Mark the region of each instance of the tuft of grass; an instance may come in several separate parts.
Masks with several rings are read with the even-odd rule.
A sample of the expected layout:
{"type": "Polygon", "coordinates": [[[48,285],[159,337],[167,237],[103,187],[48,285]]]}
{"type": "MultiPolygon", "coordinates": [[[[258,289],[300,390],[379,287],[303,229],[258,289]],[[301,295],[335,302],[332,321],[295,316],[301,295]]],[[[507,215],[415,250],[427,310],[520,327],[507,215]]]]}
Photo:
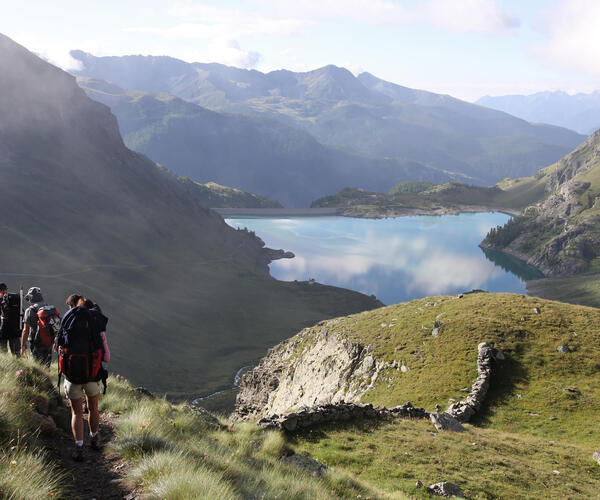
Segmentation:
{"type": "Polygon", "coordinates": [[[20,445],[15,445],[0,449],[0,497],[8,499],[22,499],[33,500],[66,497],[65,474],[51,464],[43,453],[39,451],[32,451],[21,443],[20,445]]]}
{"type": "Polygon", "coordinates": [[[204,410],[198,410],[184,404],[172,404],[163,399],[151,399],[138,394],[128,383],[110,379],[110,390],[112,397],[103,399],[102,410],[120,413],[115,429],[115,437],[109,447],[111,451],[130,461],[132,465],[127,475],[127,481],[151,497],[171,499],[188,498],[205,498],[234,499],[243,498],[296,499],[357,498],[358,494],[366,498],[383,498],[388,496],[362,481],[350,479],[347,474],[330,472],[322,478],[310,477],[292,465],[283,462],[281,458],[290,452],[284,434],[276,431],[266,431],[250,423],[232,423],[223,417],[215,418],[204,410]]]}
{"type": "Polygon", "coordinates": [[[54,497],[58,498],[66,496],[65,477],[47,458],[43,451],[35,414],[47,406],[49,414],[59,426],[66,427],[68,423],[68,414],[49,376],[49,372],[30,359],[17,359],[6,353],[0,353],[0,497],[11,499],[37,499],[54,497]]]}

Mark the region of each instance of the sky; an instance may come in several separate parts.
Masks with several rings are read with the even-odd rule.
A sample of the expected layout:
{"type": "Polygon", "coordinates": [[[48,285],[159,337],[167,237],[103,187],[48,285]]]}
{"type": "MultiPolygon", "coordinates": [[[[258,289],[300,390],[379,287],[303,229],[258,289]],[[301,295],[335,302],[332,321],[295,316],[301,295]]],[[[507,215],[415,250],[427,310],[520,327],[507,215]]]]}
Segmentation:
{"type": "Polygon", "coordinates": [[[69,50],[78,49],[97,55],[166,55],[192,62],[215,62],[266,72],[278,69],[306,71],[330,64],[346,67],[355,74],[365,71],[397,84],[452,95],[472,102],[483,95],[526,94],[548,90],[563,90],[570,93],[600,90],[600,0],[231,0],[211,1],[189,0],[55,0],[0,0],[0,32],[65,69],[73,69],[77,63],[69,55],[69,50]]]}

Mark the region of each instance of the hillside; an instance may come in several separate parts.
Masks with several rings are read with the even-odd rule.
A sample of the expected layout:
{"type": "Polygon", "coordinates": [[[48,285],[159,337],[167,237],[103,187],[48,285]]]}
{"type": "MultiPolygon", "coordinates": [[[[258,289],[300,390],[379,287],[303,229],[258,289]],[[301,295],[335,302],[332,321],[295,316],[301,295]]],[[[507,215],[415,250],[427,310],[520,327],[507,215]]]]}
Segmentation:
{"type": "Polygon", "coordinates": [[[516,214],[527,205],[542,198],[545,194],[543,184],[532,178],[521,178],[519,179],[506,179],[491,187],[476,186],[458,182],[439,184],[428,182],[403,182],[396,185],[387,193],[383,193],[347,188],[335,194],[314,201],[310,207],[336,207],[341,209],[340,213],[346,216],[371,218],[394,217],[423,214],[428,215],[451,214],[463,212],[473,212],[497,210],[516,214]]]}
{"type": "Polygon", "coordinates": [[[264,349],[319,319],[375,307],[380,303],[358,293],[332,287],[279,282],[269,276],[267,266],[271,253],[263,248],[263,242],[246,231],[235,231],[217,214],[204,207],[183,184],[143,156],[124,147],[115,118],[107,107],[88,98],[70,75],[46,63],[6,37],[0,35],[0,196],[5,207],[0,218],[4,245],[0,257],[0,278],[14,291],[20,286],[40,286],[47,301],[64,310],[64,298],[76,291],[97,300],[110,319],[108,334],[114,356],[110,366],[139,384],[174,395],[199,395],[230,387],[235,371],[258,358],[264,349]]]}
{"type": "Polygon", "coordinates": [[[590,134],[600,127],[600,90],[588,94],[582,93],[571,95],[563,91],[548,91],[525,95],[485,96],[476,101],[477,104],[505,112],[531,122],[546,123],[571,129],[586,135],[590,134]]]}
{"type": "Polygon", "coordinates": [[[85,498],[155,498],[178,499],[211,498],[225,500],[256,498],[291,498],[299,500],[324,500],[332,497],[352,499],[359,497],[404,499],[402,494],[389,496],[374,486],[340,470],[328,469],[313,477],[303,469],[281,433],[263,430],[253,425],[232,425],[188,404],[173,405],[163,399],[141,392],[122,378],[110,377],[107,394],[100,399],[100,426],[103,451],[98,452],[84,446],[85,462],[77,463],[70,458],[73,445],[69,427],[70,421],[67,406],[56,390],[54,380],[56,367],[46,371],[30,360],[18,360],[0,352],[0,493],[3,498],[35,500],[85,498]]]}
{"type": "Polygon", "coordinates": [[[482,407],[463,433],[435,432],[430,422],[409,420],[336,422],[299,430],[293,442],[298,449],[322,461],[374,481],[388,491],[402,490],[421,497],[413,485],[418,478],[427,483],[442,479],[458,483],[472,498],[559,498],[595,495],[587,486],[597,481],[597,466],[592,459],[600,434],[592,423],[600,410],[600,349],[600,310],[512,294],[471,293],[458,296],[431,297],[319,323],[270,350],[260,364],[244,376],[237,404],[237,414],[255,419],[272,413],[282,414],[329,401],[357,401],[392,407],[408,402],[432,412],[436,404],[445,410],[451,402],[464,400],[477,375],[476,364],[479,342],[492,343],[495,352],[489,388],[482,407]]]}
{"type": "Polygon", "coordinates": [[[192,179],[174,174],[165,168],[165,172],[175,177],[180,184],[190,193],[194,195],[203,205],[212,208],[282,208],[281,203],[262,196],[238,189],[220,185],[214,182],[210,182],[203,184],[192,179]]]}
{"type": "Polygon", "coordinates": [[[582,145],[556,163],[540,171],[534,178],[537,183],[544,186],[545,194],[542,200],[525,208],[522,215],[510,221],[504,226],[491,230],[481,246],[504,251],[520,257],[540,269],[548,276],[565,276],[597,271],[600,239],[600,208],[597,201],[600,194],[600,131],[593,133],[582,145]]]}
{"type": "Polygon", "coordinates": [[[306,132],[293,128],[273,119],[215,112],[167,94],[157,94],[123,89],[104,81],[79,78],[79,84],[91,98],[109,106],[117,118],[126,146],[143,153],[177,173],[202,183],[213,182],[263,195],[280,201],[287,206],[296,207],[306,206],[315,198],[349,185],[363,185],[372,189],[387,189],[389,185],[401,180],[418,179],[441,182],[462,177],[428,167],[420,163],[396,159],[372,159],[321,145],[306,132]]]}
{"type": "MultiPolygon", "coordinates": [[[[465,175],[478,184],[492,184],[503,178],[526,176],[557,160],[581,142],[584,137],[569,130],[547,125],[535,125],[507,114],[445,96],[408,88],[386,82],[366,73],[354,77],[348,70],[331,65],[301,74],[281,69],[266,74],[253,70],[244,70],[216,64],[187,63],[173,58],[144,56],[98,57],[75,50],[71,55],[84,66],[77,75],[109,81],[121,87],[155,93],[165,92],[210,109],[270,118],[306,131],[322,143],[377,158],[398,158],[465,175]]],[[[346,183],[329,193],[349,185],[375,188],[357,183],[346,183]]],[[[379,190],[387,190],[394,182],[379,190]]]]}

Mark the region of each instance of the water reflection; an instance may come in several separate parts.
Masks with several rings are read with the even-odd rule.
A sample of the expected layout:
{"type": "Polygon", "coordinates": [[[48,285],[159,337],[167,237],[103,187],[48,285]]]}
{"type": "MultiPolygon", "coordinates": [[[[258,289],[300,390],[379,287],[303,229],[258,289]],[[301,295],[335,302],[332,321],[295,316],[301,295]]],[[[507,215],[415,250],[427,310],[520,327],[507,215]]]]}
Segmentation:
{"type": "Polygon", "coordinates": [[[508,219],[507,215],[496,213],[481,214],[464,214],[449,216],[423,216],[378,220],[356,219],[337,217],[260,218],[255,217],[227,219],[228,223],[235,227],[245,227],[256,232],[270,247],[291,250],[297,255],[295,259],[275,261],[271,266],[271,274],[281,280],[306,280],[313,278],[322,283],[350,288],[369,294],[374,294],[385,303],[394,303],[428,295],[453,293],[478,288],[494,291],[525,292],[524,280],[530,279],[535,270],[515,259],[504,259],[498,254],[483,253],[477,245],[491,227],[503,224],[508,219]]]}

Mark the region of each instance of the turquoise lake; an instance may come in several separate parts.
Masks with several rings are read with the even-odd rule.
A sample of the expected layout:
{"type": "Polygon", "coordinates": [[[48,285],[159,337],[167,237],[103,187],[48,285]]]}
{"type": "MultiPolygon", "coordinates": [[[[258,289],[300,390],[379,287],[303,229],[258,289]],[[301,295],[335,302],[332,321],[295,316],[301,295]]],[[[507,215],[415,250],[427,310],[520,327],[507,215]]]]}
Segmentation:
{"type": "Polygon", "coordinates": [[[252,230],[271,248],[292,251],[297,257],[274,261],[270,266],[271,274],[278,279],[289,281],[314,279],[320,283],[347,288],[374,295],[387,305],[432,295],[451,294],[477,289],[493,292],[526,292],[525,281],[542,277],[537,270],[516,259],[496,252],[485,251],[477,247],[492,226],[503,225],[510,217],[501,213],[465,213],[457,215],[431,216],[417,216],[375,220],[333,216],[281,217],[231,216],[225,219],[230,226],[252,230]]]}

